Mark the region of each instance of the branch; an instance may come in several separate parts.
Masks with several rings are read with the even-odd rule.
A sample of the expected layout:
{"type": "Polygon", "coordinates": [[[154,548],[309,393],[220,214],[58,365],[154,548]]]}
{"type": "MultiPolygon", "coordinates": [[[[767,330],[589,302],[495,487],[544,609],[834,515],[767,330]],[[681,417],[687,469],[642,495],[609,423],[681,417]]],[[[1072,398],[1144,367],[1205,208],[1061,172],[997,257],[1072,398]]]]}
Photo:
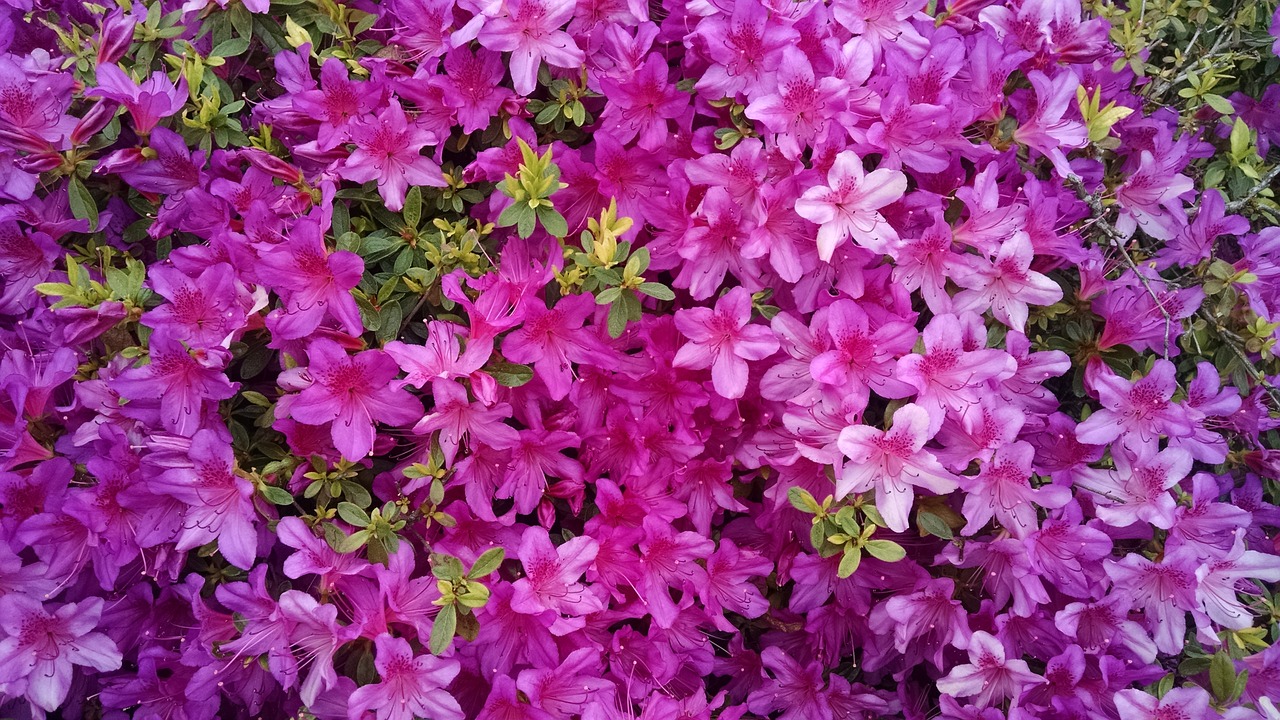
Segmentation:
{"type": "Polygon", "coordinates": [[[1088,192],[1079,178],[1073,175],[1067,178],[1069,184],[1073,186],[1081,199],[1089,206],[1095,223],[1111,241],[1112,246],[1118,250],[1129,267],[1155,303],[1165,322],[1163,357],[1167,361],[1170,357],[1173,318],[1145,275],[1140,270],[1125,246],[1129,238],[1120,233],[1105,217],[1105,213],[1100,200],[1097,196],[1088,192]]]}
{"type": "Polygon", "coordinates": [[[1241,209],[1265,189],[1267,189],[1280,175],[1280,164],[1278,164],[1265,175],[1244,196],[1225,205],[1226,212],[1235,212],[1241,209]]]}
{"type": "Polygon", "coordinates": [[[1196,314],[1210,324],[1223,342],[1228,346],[1243,364],[1246,374],[1265,391],[1277,408],[1280,409],[1280,394],[1275,387],[1270,384],[1263,373],[1259,371],[1254,363],[1236,342],[1238,336],[1231,332],[1219,323],[1216,317],[1206,309],[1201,307],[1196,314]]]}

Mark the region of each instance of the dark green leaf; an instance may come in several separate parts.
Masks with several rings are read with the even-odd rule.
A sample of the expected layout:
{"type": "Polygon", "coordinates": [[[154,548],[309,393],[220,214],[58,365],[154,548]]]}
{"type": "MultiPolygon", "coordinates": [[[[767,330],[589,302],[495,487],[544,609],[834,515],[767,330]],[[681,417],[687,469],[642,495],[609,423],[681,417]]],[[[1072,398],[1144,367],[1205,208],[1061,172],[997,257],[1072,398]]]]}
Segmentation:
{"type": "Polygon", "coordinates": [[[485,369],[498,384],[507,387],[518,387],[530,382],[533,376],[532,369],[528,366],[504,362],[492,363],[485,369]]]}
{"type": "Polygon", "coordinates": [[[483,578],[498,569],[505,558],[505,550],[499,547],[489,549],[478,558],[468,574],[468,578],[473,579],[483,578]]]}
{"type": "Polygon", "coordinates": [[[99,211],[95,200],[77,176],[72,175],[69,180],[68,188],[70,208],[74,217],[88,221],[90,231],[96,231],[99,219],[99,211]]]}
{"type": "Polygon", "coordinates": [[[886,562],[896,562],[903,559],[906,554],[904,548],[897,543],[889,540],[870,540],[864,546],[869,555],[886,562]]]}
{"type": "Polygon", "coordinates": [[[638,290],[642,293],[648,296],[659,300],[666,301],[674,300],[675,296],[672,290],[659,283],[653,282],[644,282],[639,285],[638,290]]]}
{"type": "Polygon", "coordinates": [[[1237,677],[1234,664],[1229,655],[1225,651],[1220,651],[1213,656],[1210,665],[1210,684],[1213,695],[1221,703],[1227,703],[1234,692],[1237,677]]]}
{"type": "Polygon", "coordinates": [[[262,495],[270,502],[276,505],[284,506],[292,504],[293,500],[293,496],[285,489],[279,487],[263,485],[260,489],[262,495]]]}
{"type": "Polygon", "coordinates": [[[346,522],[356,527],[366,527],[370,524],[371,520],[369,516],[364,510],[353,503],[344,501],[338,504],[337,509],[338,515],[346,522]]]}
{"type": "Polygon", "coordinates": [[[209,56],[220,57],[235,57],[245,52],[248,48],[250,43],[248,38],[240,37],[231,39],[221,43],[212,49],[209,56]]]}
{"type": "Polygon", "coordinates": [[[954,534],[951,528],[944,519],[933,513],[921,510],[917,515],[917,522],[922,530],[931,535],[947,540],[953,540],[954,534]]]}

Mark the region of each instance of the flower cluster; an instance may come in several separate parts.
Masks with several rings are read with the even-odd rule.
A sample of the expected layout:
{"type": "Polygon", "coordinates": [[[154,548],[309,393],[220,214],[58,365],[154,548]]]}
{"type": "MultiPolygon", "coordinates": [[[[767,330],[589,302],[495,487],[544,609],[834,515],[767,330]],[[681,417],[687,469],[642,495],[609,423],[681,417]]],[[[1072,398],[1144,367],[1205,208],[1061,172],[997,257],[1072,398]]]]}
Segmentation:
{"type": "Polygon", "coordinates": [[[490,0],[118,0],[108,3],[8,1],[0,9],[0,715],[26,718],[496,720],[1208,719],[1280,719],[1280,389],[1280,206],[1277,202],[1280,85],[1268,85],[1280,16],[1236,5],[1202,41],[1199,15],[1179,21],[1177,3],[1058,0],[490,0]]]}

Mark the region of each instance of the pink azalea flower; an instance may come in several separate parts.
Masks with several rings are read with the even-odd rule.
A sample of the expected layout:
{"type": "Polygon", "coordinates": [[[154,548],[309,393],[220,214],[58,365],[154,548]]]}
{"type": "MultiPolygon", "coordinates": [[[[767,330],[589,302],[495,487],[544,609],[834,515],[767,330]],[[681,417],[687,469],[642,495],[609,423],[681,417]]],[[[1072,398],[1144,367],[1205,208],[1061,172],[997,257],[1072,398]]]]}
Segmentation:
{"type": "Polygon", "coordinates": [[[972,273],[955,274],[956,283],[970,289],[956,296],[953,306],[956,310],[982,312],[989,308],[995,318],[1019,333],[1025,331],[1029,305],[1048,306],[1058,302],[1064,296],[1061,287],[1047,276],[1030,269],[1033,259],[1033,249],[1028,234],[1019,231],[1002,244],[991,264],[979,264],[972,273]]]}
{"type": "Polygon", "coordinates": [[[1139,226],[1150,236],[1159,240],[1170,240],[1182,232],[1187,223],[1181,200],[1182,195],[1195,189],[1191,179],[1177,172],[1169,159],[1158,161],[1152,153],[1144,150],[1141,154],[1139,166],[1116,191],[1116,198],[1122,210],[1116,224],[1116,229],[1128,236],[1139,226]]]}
{"type": "Polygon", "coordinates": [[[1069,488],[1050,484],[1032,489],[1030,482],[1035,449],[1027,442],[1015,442],[998,449],[991,461],[984,464],[978,477],[961,479],[961,486],[967,492],[962,512],[968,521],[962,532],[972,536],[994,517],[999,523],[1015,537],[1022,538],[1039,528],[1036,506],[1053,509],[1060,508],[1072,499],[1069,488]]]}
{"type": "Polygon", "coordinates": [[[526,575],[513,583],[512,610],[528,614],[538,614],[546,611],[577,616],[599,611],[604,607],[597,595],[580,583],[580,578],[594,560],[598,551],[598,543],[588,536],[577,536],[557,546],[553,545],[546,530],[535,526],[526,529],[520,541],[518,555],[526,575]]]}
{"type": "Polygon", "coordinates": [[[1243,581],[1259,581],[1265,583],[1280,583],[1280,556],[1245,549],[1244,536],[1238,534],[1230,551],[1220,559],[1212,559],[1196,569],[1196,593],[1204,613],[1220,627],[1235,630],[1241,630],[1253,626],[1256,614],[1239,601],[1239,593],[1247,587],[1250,593],[1256,592],[1256,587],[1243,581]]]}
{"type": "Polygon", "coordinates": [[[375,440],[375,422],[402,425],[422,419],[420,402],[404,390],[392,388],[391,383],[398,371],[396,364],[386,353],[378,350],[365,351],[350,357],[336,341],[319,337],[308,345],[309,365],[305,372],[314,381],[279,410],[300,422],[317,425],[331,422],[331,434],[334,445],[348,460],[357,461],[369,455],[375,440]]]}
{"type": "Polygon", "coordinates": [[[771,672],[772,679],[756,690],[747,699],[747,708],[754,713],[769,715],[781,709],[778,720],[830,720],[833,716],[827,695],[822,663],[815,660],[803,666],[778,647],[768,647],[761,654],[762,666],[771,672]]]}
{"type": "Polygon", "coordinates": [[[445,105],[453,109],[464,133],[471,133],[485,129],[499,112],[503,104],[513,96],[511,91],[501,86],[505,71],[500,54],[482,47],[473,52],[464,47],[450,49],[444,60],[444,74],[432,76],[431,81],[441,88],[445,105]]]}
{"type": "Polygon", "coordinates": [[[186,453],[159,460],[160,466],[167,469],[148,483],[155,492],[173,497],[185,504],[184,523],[175,540],[178,550],[190,550],[217,540],[221,554],[233,565],[245,570],[252,569],[257,553],[257,514],[252,503],[255,492],[252,483],[237,474],[235,456],[229,441],[214,430],[205,429],[196,432],[186,453]]]}
{"type": "Polygon", "coordinates": [[[986,632],[976,630],[971,638],[968,647],[970,663],[954,667],[949,674],[937,681],[937,687],[943,694],[955,697],[972,697],[979,707],[987,707],[1011,697],[1015,703],[1028,687],[1045,682],[1044,678],[1032,672],[1026,662],[1020,659],[1009,659],[1002,641],[986,632]]]}
{"type": "Polygon", "coordinates": [[[1121,717],[1127,720],[1165,720],[1169,718],[1212,718],[1217,715],[1210,710],[1211,697],[1202,687],[1174,687],[1159,699],[1140,690],[1132,689],[1121,690],[1115,694],[1116,708],[1121,717]]]}
{"type": "Polygon", "coordinates": [[[101,597],[90,597],[78,603],[44,606],[37,600],[21,593],[11,593],[0,597],[0,629],[5,635],[0,641],[0,686],[6,687],[6,693],[20,693],[37,709],[47,712],[56,712],[66,700],[71,688],[75,666],[88,667],[103,672],[118,670],[122,663],[122,656],[116,645],[103,633],[94,631],[99,624],[104,603],[101,597]]]}
{"type": "Polygon", "coordinates": [[[164,72],[156,71],[140,86],[115,64],[104,63],[97,66],[96,71],[98,86],[86,91],[85,95],[103,97],[123,104],[133,118],[135,131],[141,135],[147,135],[154,129],[159,120],[176,114],[189,99],[185,75],[180,78],[176,87],[164,72]]]}
{"type": "Polygon", "coordinates": [[[317,329],[327,316],[337,320],[349,335],[360,335],[364,329],[355,300],[350,291],[359,283],[364,271],[364,261],[353,252],[342,250],[330,252],[324,242],[324,232],[319,223],[309,218],[303,218],[295,224],[285,243],[273,247],[261,255],[262,278],[284,296],[284,309],[269,317],[268,326],[287,340],[306,337],[317,329]]]}
{"type": "Polygon", "coordinates": [[[1180,437],[1189,433],[1192,429],[1187,410],[1183,405],[1170,401],[1177,387],[1174,365],[1169,361],[1161,359],[1156,361],[1149,374],[1135,382],[1131,382],[1108,371],[1097,376],[1093,383],[1104,408],[1096,411],[1077,426],[1076,436],[1081,443],[1104,445],[1122,437],[1130,445],[1153,443],[1162,436],[1180,437]]]}
{"type": "Polygon", "coordinates": [[[728,399],[741,398],[745,394],[749,372],[748,360],[762,360],[779,349],[778,341],[769,328],[750,324],[752,309],[751,295],[744,289],[739,287],[731,290],[719,299],[714,310],[707,308],[689,308],[676,312],[676,326],[690,342],[682,346],[673,360],[673,366],[694,369],[711,368],[713,386],[718,394],[728,399]]]}
{"type": "Polygon", "coordinates": [[[156,329],[165,329],[196,347],[225,346],[236,331],[240,330],[246,320],[246,315],[238,300],[235,275],[231,267],[223,262],[209,266],[196,278],[192,278],[171,267],[155,267],[149,271],[148,278],[154,291],[169,301],[145,313],[141,320],[143,324],[156,329]]]}
{"type": "Polygon", "coordinates": [[[495,496],[502,499],[510,498],[514,500],[516,511],[521,514],[532,512],[541,500],[546,489],[548,477],[557,477],[573,486],[582,483],[582,467],[577,461],[563,454],[561,450],[579,447],[579,438],[572,433],[542,429],[519,430],[519,441],[510,449],[511,459],[505,470],[505,474],[495,496]]]}
{"type": "Polygon", "coordinates": [[[1135,454],[1121,446],[1113,447],[1114,471],[1098,470],[1083,471],[1076,484],[1097,495],[1094,499],[1098,519],[1112,527],[1126,527],[1142,521],[1162,529],[1169,529],[1174,525],[1177,502],[1171,491],[1189,474],[1194,460],[1186,450],[1170,448],[1157,452],[1150,446],[1143,445],[1135,454]]]}
{"type": "Polygon", "coordinates": [[[841,499],[851,494],[876,489],[876,505],[889,528],[897,532],[906,531],[914,494],[913,487],[922,487],[940,495],[957,489],[956,479],[923,446],[931,437],[928,431],[930,420],[928,410],[913,403],[902,406],[893,414],[893,426],[886,431],[863,425],[849,426],[839,433],[838,448],[848,459],[836,484],[836,498],[841,499]]]}
{"type": "Polygon", "coordinates": [[[352,123],[376,106],[379,96],[372,84],[354,82],[350,79],[346,64],[338,58],[328,57],[321,66],[319,87],[291,94],[291,102],[295,110],[319,121],[316,142],[317,150],[328,151],[349,140],[352,123]]]}
{"type": "Polygon", "coordinates": [[[238,386],[227,379],[223,371],[230,358],[227,352],[219,348],[189,350],[168,332],[155,332],[150,339],[150,364],[127,370],[111,381],[112,388],[125,399],[158,401],[161,421],[164,428],[179,435],[192,436],[205,420],[205,410],[217,401],[233,397],[238,386]]]}
{"type": "Polygon", "coordinates": [[[481,438],[487,446],[497,449],[513,448],[519,441],[518,431],[503,422],[511,415],[511,407],[503,402],[489,407],[470,402],[466,390],[459,384],[451,382],[433,384],[435,408],[413,427],[414,434],[424,435],[439,431],[439,442],[447,467],[453,467],[457,452],[464,438],[474,442],[474,438],[481,438]]]}
{"type": "Polygon", "coordinates": [[[457,660],[440,658],[430,655],[415,656],[407,640],[384,633],[374,639],[376,658],[374,664],[379,676],[379,682],[357,688],[348,701],[350,720],[363,720],[371,710],[378,720],[410,720],[427,716],[436,720],[463,720],[465,715],[457,702],[445,689],[461,670],[457,660]]]}
{"type": "Polygon", "coordinates": [[[509,65],[514,88],[517,94],[526,96],[534,93],[539,65],[544,61],[553,66],[563,68],[577,68],[586,58],[571,36],[559,29],[573,17],[576,0],[503,0],[502,7],[506,13],[487,21],[478,36],[479,43],[488,49],[511,53],[509,65]]]}
{"type": "Polygon", "coordinates": [[[918,394],[915,402],[931,410],[931,426],[935,431],[941,424],[945,412],[962,413],[979,403],[986,381],[1009,379],[1016,371],[1017,363],[1006,351],[982,347],[972,349],[965,343],[965,322],[976,321],[976,316],[957,316],[952,313],[934,316],[922,334],[926,352],[906,355],[897,362],[898,378],[914,387],[918,394]]]}
{"type": "Polygon", "coordinates": [[[820,259],[830,262],[837,246],[849,239],[875,253],[882,253],[899,240],[897,232],[878,211],[901,198],[907,187],[906,176],[899,171],[880,168],[869,173],[864,173],[862,159],[851,151],[842,151],[836,158],[827,176],[828,185],[809,188],[796,203],[796,212],[802,217],[819,225],[817,245],[820,259]]]}
{"type": "Polygon", "coordinates": [[[398,100],[392,100],[374,117],[366,116],[352,126],[350,132],[356,148],[342,164],[339,173],[344,178],[358,182],[377,181],[378,190],[388,209],[394,212],[402,209],[408,187],[412,185],[435,187],[447,187],[439,165],[419,152],[427,145],[439,142],[436,135],[407,118],[398,100]]]}
{"type": "Polygon", "coordinates": [[[627,143],[636,137],[638,147],[654,152],[664,146],[668,137],[668,120],[679,118],[689,105],[689,97],[667,81],[669,68],[667,59],[656,53],[651,53],[641,67],[632,75],[616,79],[607,77],[601,81],[601,88],[609,101],[599,120],[611,127],[614,135],[620,142],[627,143]]]}
{"type": "Polygon", "coordinates": [[[593,331],[584,329],[583,325],[595,312],[596,302],[589,293],[562,297],[553,308],[542,307],[541,302],[532,302],[526,306],[522,325],[503,340],[502,351],[507,359],[519,363],[532,363],[536,373],[546,386],[553,400],[563,399],[568,394],[573,378],[572,363],[601,363],[607,356],[603,345],[593,331]]]}
{"type": "Polygon", "coordinates": [[[838,78],[829,76],[818,78],[808,57],[795,46],[786,46],[783,51],[776,75],[776,84],[769,92],[756,94],[745,110],[746,117],[761,123],[776,136],[778,146],[788,158],[798,158],[804,146],[815,142],[827,133],[832,120],[842,108],[847,92],[847,85],[838,78]]]}
{"type": "Polygon", "coordinates": [[[1139,554],[1128,554],[1118,561],[1108,560],[1104,562],[1105,571],[1114,584],[1112,592],[1144,611],[1147,628],[1154,630],[1155,643],[1160,652],[1171,654],[1179,653],[1184,646],[1186,631],[1186,613],[1198,609],[1196,569],[1202,565],[1196,556],[1185,549],[1166,554],[1158,563],[1139,554]]]}

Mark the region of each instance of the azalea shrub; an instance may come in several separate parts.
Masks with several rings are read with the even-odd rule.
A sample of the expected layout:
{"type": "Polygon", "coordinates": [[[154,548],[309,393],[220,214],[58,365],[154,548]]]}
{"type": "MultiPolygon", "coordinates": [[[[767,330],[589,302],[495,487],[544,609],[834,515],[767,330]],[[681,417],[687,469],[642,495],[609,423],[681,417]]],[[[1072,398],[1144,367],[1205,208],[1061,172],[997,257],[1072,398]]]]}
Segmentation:
{"type": "Polygon", "coordinates": [[[0,15],[0,716],[15,718],[446,720],[1258,719],[1280,719],[1280,396],[1275,332],[1280,326],[1280,14],[1274,3],[936,0],[224,0],[4,1],[0,15]]]}

